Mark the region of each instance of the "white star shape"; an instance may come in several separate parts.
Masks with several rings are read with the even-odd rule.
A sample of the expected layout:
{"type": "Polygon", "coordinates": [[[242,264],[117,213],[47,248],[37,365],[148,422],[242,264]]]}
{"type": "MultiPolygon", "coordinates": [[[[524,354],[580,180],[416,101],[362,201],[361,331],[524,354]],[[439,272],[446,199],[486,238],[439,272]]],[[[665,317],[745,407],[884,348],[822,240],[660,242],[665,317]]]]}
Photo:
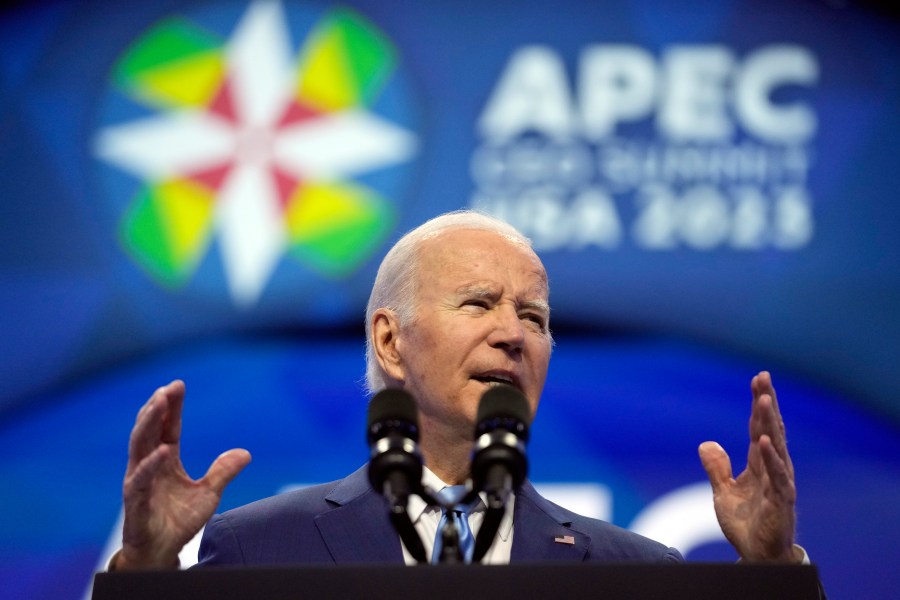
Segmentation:
{"type": "Polygon", "coordinates": [[[174,111],[101,129],[95,141],[95,156],[144,180],[159,182],[231,162],[232,168],[218,193],[213,228],[219,236],[224,269],[231,296],[237,305],[249,306],[257,302],[287,246],[287,236],[272,166],[301,180],[336,181],[406,161],[415,153],[417,141],[414,134],[366,110],[354,109],[325,115],[314,120],[279,126],[277,121],[291,101],[298,74],[294,66],[289,35],[281,3],[277,0],[254,0],[243,15],[226,47],[227,72],[237,123],[230,123],[203,109],[174,111]]]}

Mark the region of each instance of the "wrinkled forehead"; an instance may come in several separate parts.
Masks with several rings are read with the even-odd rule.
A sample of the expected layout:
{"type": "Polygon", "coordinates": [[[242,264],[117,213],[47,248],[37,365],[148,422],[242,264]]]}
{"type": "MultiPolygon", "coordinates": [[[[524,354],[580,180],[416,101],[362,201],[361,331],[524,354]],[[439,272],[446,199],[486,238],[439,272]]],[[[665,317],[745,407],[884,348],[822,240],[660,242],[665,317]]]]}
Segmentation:
{"type": "Polygon", "coordinates": [[[529,286],[529,293],[546,298],[549,294],[547,274],[540,259],[527,242],[512,236],[497,231],[477,229],[451,229],[434,232],[423,239],[418,249],[418,261],[421,268],[417,279],[422,280],[433,278],[446,279],[455,274],[464,275],[476,264],[488,264],[490,269],[501,271],[519,270],[516,274],[532,280],[529,286]]]}

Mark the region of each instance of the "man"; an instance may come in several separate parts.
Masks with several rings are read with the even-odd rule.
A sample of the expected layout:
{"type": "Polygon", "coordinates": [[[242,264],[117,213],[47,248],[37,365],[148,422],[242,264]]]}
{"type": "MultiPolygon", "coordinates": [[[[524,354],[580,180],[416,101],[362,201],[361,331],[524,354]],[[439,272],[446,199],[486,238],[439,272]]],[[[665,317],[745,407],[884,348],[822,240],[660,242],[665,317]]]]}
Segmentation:
{"type": "MultiPolygon", "coordinates": [[[[420,424],[420,446],[426,466],[425,482],[433,487],[464,483],[467,477],[477,405],[484,391],[500,382],[513,385],[525,395],[533,415],[538,407],[552,351],[548,277],[527,239],[509,225],[478,213],[462,211],[439,216],[407,234],[391,249],[379,269],[367,309],[367,383],[372,392],[388,387],[406,389],[417,401],[420,424]]],[[[213,518],[206,530],[200,552],[201,564],[258,564],[336,562],[412,562],[391,528],[384,500],[368,485],[363,468],[343,480],[264,500],[213,518]]],[[[226,485],[251,461],[247,450],[232,449],[216,459],[204,477],[194,482],[185,473],[179,457],[183,384],[176,381],[156,391],[138,415],[132,434],[123,492],[125,515],[122,548],[110,563],[116,569],[178,566],[178,552],[210,518],[226,485]]],[[[714,441],[701,444],[699,454],[713,486],[715,509],[724,534],[745,561],[801,562],[806,554],[794,544],[795,496],[793,469],[786,445],[784,427],[768,372],[753,377],[748,468],[734,480],[728,456],[714,441]]],[[[523,560],[681,561],[679,552],[603,522],[578,516],[545,500],[526,482],[517,492],[511,513],[485,560],[495,563],[523,560]],[[573,544],[552,544],[557,536],[571,536],[573,544]]],[[[433,539],[439,517],[419,505],[411,507],[416,526],[425,541],[433,539]]],[[[478,512],[469,518],[474,530],[481,524],[478,512]]]]}

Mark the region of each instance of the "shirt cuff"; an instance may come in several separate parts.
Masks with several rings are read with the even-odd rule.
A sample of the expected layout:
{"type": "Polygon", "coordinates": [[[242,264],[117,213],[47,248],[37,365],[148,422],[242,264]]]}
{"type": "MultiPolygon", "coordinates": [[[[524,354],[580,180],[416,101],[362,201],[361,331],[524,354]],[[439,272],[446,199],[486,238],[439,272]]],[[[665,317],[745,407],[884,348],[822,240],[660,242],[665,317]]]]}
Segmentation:
{"type": "MultiPolygon", "coordinates": [[[[809,556],[805,549],[801,546],[797,544],[793,544],[794,553],[796,557],[798,553],[802,554],[802,559],[798,562],[792,564],[805,565],[810,565],[811,563],[809,556]]],[[[742,558],[737,559],[737,564],[740,564],[744,562],[742,558]]]]}
{"type": "Polygon", "coordinates": [[[115,562],[121,552],[121,548],[111,555],[107,562],[105,567],[104,572],[112,572],[116,570],[115,566],[115,562]]]}
{"type": "Polygon", "coordinates": [[[795,553],[798,549],[802,554],[802,561],[798,564],[805,565],[810,565],[811,563],[809,556],[805,549],[801,546],[797,544],[794,544],[795,553]]]}

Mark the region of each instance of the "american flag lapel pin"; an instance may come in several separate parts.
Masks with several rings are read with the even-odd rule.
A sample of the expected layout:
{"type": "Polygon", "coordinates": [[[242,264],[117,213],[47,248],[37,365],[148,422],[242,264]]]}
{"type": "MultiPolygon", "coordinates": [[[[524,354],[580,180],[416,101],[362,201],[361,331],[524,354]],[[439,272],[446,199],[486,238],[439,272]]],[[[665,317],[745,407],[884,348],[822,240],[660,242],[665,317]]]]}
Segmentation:
{"type": "Polygon", "coordinates": [[[575,544],[575,540],[573,536],[566,535],[564,536],[557,536],[554,538],[554,542],[562,544],[573,545],[575,544]]]}

